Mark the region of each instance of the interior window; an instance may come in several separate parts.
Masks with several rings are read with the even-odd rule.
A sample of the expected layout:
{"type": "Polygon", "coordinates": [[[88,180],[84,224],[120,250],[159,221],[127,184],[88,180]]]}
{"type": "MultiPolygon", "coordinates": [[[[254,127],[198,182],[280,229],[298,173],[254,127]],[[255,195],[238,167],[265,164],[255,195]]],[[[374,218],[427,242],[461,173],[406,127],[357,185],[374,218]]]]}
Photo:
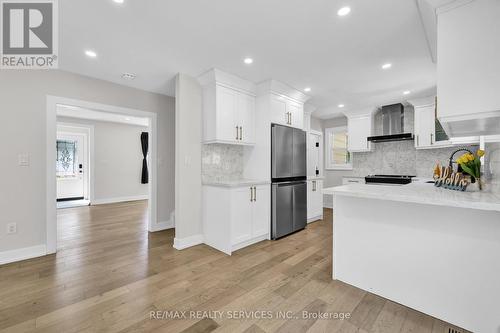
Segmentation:
{"type": "Polygon", "coordinates": [[[325,169],[337,169],[346,170],[352,169],[352,159],[351,155],[348,150],[348,140],[347,127],[336,127],[325,129],[325,148],[326,150],[325,154],[326,158],[325,169]]]}

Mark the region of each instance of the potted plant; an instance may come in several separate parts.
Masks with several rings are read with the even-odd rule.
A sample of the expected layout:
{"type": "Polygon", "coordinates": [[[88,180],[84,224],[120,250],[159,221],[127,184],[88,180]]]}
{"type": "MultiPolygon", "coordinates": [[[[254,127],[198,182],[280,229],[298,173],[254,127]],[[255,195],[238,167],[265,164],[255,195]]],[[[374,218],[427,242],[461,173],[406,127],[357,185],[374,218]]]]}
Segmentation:
{"type": "Polygon", "coordinates": [[[480,192],[483,188],[481,177],[481,157],[483,157],[485,153],[483,150],[478,150],[476,154],[466,153],[459,157],[455,162],[462,168],[463,172],[469,175],[476,180],[480,192]]]}

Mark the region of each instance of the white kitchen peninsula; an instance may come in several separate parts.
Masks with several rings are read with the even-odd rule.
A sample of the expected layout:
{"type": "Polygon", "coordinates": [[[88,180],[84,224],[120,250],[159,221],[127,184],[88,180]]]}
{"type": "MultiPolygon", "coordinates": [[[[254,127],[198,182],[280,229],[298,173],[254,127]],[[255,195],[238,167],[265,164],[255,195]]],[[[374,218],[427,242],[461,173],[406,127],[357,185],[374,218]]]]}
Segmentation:
{"type": "Polygon", "coordinates": [[[405,186],[393,186],[354,184],[324,189],[323,194],[333,194],[333,278],[358,287],[474,332],[500,332],[500,307],[498,303],[500,296],[500,193],[459,192],[436,188],[431,184],[416,182],[405,186]]]}

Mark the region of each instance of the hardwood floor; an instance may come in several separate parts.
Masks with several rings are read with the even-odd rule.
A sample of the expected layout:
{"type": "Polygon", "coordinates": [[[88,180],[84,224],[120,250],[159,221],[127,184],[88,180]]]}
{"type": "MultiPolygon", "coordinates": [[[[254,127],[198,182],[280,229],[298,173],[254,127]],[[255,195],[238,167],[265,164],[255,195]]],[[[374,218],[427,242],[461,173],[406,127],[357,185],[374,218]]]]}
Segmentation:
{"type": "Polygon", "coordinates": [[[332,228],[331,223],[331,210],[325,210],[325,220],[308,225],[306,230],[277,241],[265,241],[238,251],[231,258],[203,244],[180,252],[172,248],[174,231],[169,230],[148,235],[146,227],[147,202],[132,202],[109,205],[58,210],[59,250],[56,255],[0,266],[0,332],[270,332],[412,332],[447,333],[450,326],[441,321],[348,285],[331,279],[332,228]],[[303,317],[302,312],[336,315],[350,314],[349,318],[328,320],[303,317]],[[187,318],[167,319],[168,311],[186,311],[187,318]],[[198,318],[190,316],[190,311],[200,311],[198,318]],[[213,313],[201,311],[223,311],[223,316],[213,313]],[[279,313],[286,318],[276,318],[279,313]],[[295,318],[287,321],[287,315],[295,318]]]}

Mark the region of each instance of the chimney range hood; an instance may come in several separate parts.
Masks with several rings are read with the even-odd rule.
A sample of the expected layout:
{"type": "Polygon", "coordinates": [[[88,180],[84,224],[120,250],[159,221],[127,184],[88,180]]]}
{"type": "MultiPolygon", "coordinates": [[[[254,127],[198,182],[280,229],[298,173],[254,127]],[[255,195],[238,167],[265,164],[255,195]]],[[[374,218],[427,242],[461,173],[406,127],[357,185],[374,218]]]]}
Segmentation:
{"type": "Polygon", "coordinates": [[[414,138],[413,133],[404,133],[404,106],[400,103],[382,107],[381,113],[382,119],[382,124],[383,134],[375,136],[367,137],[368,141],[375,142],[403,141],[404,140],[413,140],[414,138]]]}

